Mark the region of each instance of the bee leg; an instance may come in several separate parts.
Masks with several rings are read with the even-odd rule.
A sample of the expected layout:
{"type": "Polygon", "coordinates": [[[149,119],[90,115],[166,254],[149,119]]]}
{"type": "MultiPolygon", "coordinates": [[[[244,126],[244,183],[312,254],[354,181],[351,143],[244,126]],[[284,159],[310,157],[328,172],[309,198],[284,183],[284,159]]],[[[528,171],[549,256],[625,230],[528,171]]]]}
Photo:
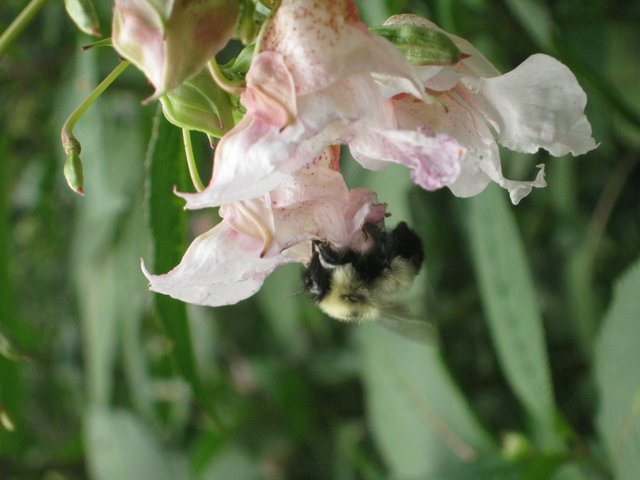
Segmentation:
{"type": "Polygon", "coordinates": [[[366,236],[372,238],[375,244],[384,244],[386,233],[385,229],[371,222],[368,222],[363,225],[362,229],[366,236]]]}
{"type": "Polygon", "coordinates": [[[308,291],[314,300],[318,301],[326,295],[330,288],[330,281],[331,273],[322,266],[318,253],[314,252],[309,264],[305,269],[303,275],[303,281],[305,289],[308,291]]]}

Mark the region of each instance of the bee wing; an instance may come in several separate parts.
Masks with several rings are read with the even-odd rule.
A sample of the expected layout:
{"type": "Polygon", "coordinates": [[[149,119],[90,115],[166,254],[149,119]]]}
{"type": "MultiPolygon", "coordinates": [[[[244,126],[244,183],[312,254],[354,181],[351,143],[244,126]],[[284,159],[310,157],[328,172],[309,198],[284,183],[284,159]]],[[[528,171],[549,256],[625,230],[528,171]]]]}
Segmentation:
{"type": "Polygon", "coordinates": [[[426,344],[436,344],[436,333],[434,325],[422,319],[411,317],[404,313],[392,312],[384,311],[378,321],[381,325],[398,334],[410,340],[426,344]]]}

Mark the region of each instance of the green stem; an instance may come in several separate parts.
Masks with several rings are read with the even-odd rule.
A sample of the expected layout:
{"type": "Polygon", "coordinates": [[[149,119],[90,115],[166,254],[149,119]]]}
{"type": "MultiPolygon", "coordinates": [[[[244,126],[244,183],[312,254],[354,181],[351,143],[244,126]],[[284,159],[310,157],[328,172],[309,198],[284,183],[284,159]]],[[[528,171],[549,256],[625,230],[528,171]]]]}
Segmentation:
{"type": "Polygon", "coordinates": [[[65,122],[61,131],[61,140],[63,149],[67,158],[64,169],[64,174],[68,184],[72,190],[81,195],[84,195],[82,164],[80,159],[81,147],[80,143],[74,136],[72,131],[75,125],[85,112],[106,89],[126,68],[130,63],[124,59],[85,99],[70,115],[65,122]]]}
{"type": "Polygon", "coordinates": [[[21,12],[9,26],[0,36],[0,57],[3,53],[13,41],[31,21],[38,12],[43,6],[47,0],[32,0],[21,12]]]}
{"type": "Polygon", "coordinates": [[[62,129],[63,143],[63,148],[65,145],[64,136],[73,137],[72,132],[74,126],[86,111],[95,101],[128,66],[129,66],[130,62],[123,59],[116,67],[85,99],[70,115],[65,122],[62,129]]]}
{"type": "Polygon", "coordinates": [[[193,151],[191,139],[190,134],[190,130],[186,129],[182,129],[183,139],[188,168],[191,179],[196,191],[200,192],[205,189],[204,185],[199,175],[197,168],[193,151]]]}
{"type": "Polygon", "coordinates": [[[244,82],[240,81],[234,81],[227,78],[222,72],[214,56],[208,63],[208,68],[212,77],[216,83],[221,89],[230,94],[237,96],[241,94],[244,86],[244,82]]]}

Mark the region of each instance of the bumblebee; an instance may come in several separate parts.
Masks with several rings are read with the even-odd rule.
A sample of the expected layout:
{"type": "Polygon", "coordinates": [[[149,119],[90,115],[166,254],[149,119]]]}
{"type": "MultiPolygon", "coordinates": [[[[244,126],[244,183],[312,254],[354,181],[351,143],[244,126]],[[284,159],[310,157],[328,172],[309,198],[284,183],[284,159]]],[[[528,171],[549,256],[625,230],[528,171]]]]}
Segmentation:
{"type": "Polygon", "coordinates": [[[349,247],[337,248],[327,242],[314,241],[312,247],[312,257],[303,274],[304,286],[318,306],[325,314],[340,321],[357,322],[403,317],[405,309],[397,299],[398,295],[408,291],[420,269],[424,258],[422,242],[418,236],[404,221],[391,230],[387,230],[370,223],[364,225],[363,230],[369,239],[371,246],[365,251],[361,252],[349,247]]]}

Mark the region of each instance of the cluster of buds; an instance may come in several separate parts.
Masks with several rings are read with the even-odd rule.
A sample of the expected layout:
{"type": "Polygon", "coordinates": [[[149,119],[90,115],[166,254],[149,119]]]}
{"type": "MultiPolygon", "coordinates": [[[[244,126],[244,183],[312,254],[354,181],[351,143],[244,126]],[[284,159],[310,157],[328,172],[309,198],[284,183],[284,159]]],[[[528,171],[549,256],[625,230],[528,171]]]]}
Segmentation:
{"type": "Polygon", "coordinates": [[[229,0],[116,0],[112,43],[119,53],[140,68],[151,82],[169,120],[182,128],[199,130],[220,139],[215,149],[212,180],[197,193],[179,193],[189,209],[220,207],[221,223],[194,241],[177,267],[163,275],[152,275],[142,266],[153,290],[189,302],[213,306],[235,303],[255,293],[272,270],[288,262],[309,263],[314,242],[323,241],[335,246],[356,249],[367,241],[364,224],[383,225],[387,209],[369,189],[348,190],[339,168],[340,145],[348,147],[353,158],[365,168],[379,170],[392,163],[406,166],[414,183],[429,191],[446,187],[459,197],[475,196],[492,181],[506,189],[515,205],[534,188],[545,186],[543,166],[532,181],[516,181],[503,177],[498,144],[514,151],[532,153],[543,147],[553,155],[582,154],[596,147],[584,110],[587,97],[568,68],[553,58],[542,54],[531,56],[511,72],[502,75],[472,44],[415,15],[392,16],[384,25],[369,30],[361,21],[353,0],[283,0],[276,6],[229,0]],[[265,19],[257,36],[239,35],[250,44],[221,71],[213,58],[241,26],[260,24],[261,16],[265,19]]]}

